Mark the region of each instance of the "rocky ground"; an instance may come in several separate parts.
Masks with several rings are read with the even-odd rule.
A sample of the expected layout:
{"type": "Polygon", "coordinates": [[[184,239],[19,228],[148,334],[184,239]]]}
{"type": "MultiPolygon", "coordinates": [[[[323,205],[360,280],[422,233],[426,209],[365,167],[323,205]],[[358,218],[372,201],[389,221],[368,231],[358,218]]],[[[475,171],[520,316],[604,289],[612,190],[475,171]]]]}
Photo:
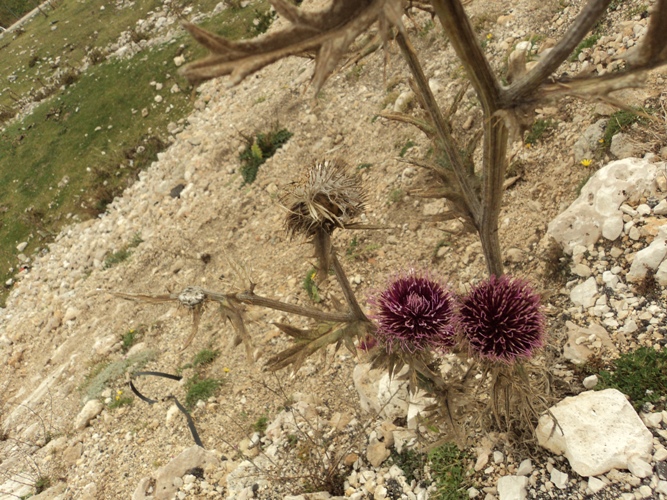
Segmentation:
{"type": "MultiPolygon", "coordinates": [[[[0,378],[3,382],[2,490],[19,497],[31,493],[37,479],[49,477],[52,486],[38,498],[281,498],[323,488],[351,498],[428,498],[430,471],[420,466],[413,477],[389,452],[424,446],[438,437],[426,427],[387,417],[387,410],[360,401],[360,360],[345,351],[309,359],[297,374],[262,370],[265,360],[291,344],[272,322],[304,324],[282,313],[248,306],[245,317],[256,349],[249,363],[242,347],[231,347],[232,329],[213,306],[205,310],[191,346],[181,349],[192,328],[191,312],[174,302],[157,304],[125,300],[109,293],[161,294],[178,292],[190,284],[218,291],[243,290],[249,277],[256,285],[255,292],[295,304],[312,305],[301,283],[313,264],[309,245],[286,237],[280,193],[317,159],[339,157],[360,171],[369,202],[361,221],[388,227],[384,230],[336,233],[334,240],[361,303],[393,273],[414,266],[438,272],[460,291],[486,274],[480,244],[457,223],[434,223],[428,218],[444,211],[444,203],[418,197],[430,180],[424,172],[402,160],[423,158],[430,145],[415,129],[376,117],[385,108],[418,113],[407,81],[408,71],[394,48],[386,68],[380,51],[334,76],[315,99],[307,92],[313,61],[293,58],[279,62],[232,88],[217,80],[197,89],[196,113],[170,127],[172,145],[102,217],[66,228],[48,248],[31,257],[31,268],[20,275],[0,319],[0,378]],[[215,396],[197,403],[191,412],[206,451],[195,446],[185,419],[170,401],[150,406],[138,399],[114,409],[114,402],[130,394],[124,374],[139,369],[212,377],[223,382],[215,396]],[[243,137],[265,129],[275,122],[295,135],[261,167],[256,183],[242,187],[237,156],[245,144],[243,137]],[[219,349],[222,354],[206,367],[188,366],[202,349],[219,349]],[[110,253],[130,248],[130,258],[113,266],[104,265],[110,253]],[[133,329],[139,340],[126,351],[122,338],[133,329]]],[[[572,254],[564,283],[546,278],[554,263],[548,252],[548,225],[576,199],[583,180],[614,157],[598,152],[599,138],[590,127],[614,112],[606,105],[563,99],[539,110],[539,119],[554,120],[553,128],[529,147],[517,147],[510,175],[519,176],[507,191],[501,219],[501,238],[508,272],[530,279],[545,297],[549,321],[549,345],[541,359],[561,383],[561,397],[583,391],[582,377],[573,364],[593,354],[610,357],[639,346],[665,344],[665,288],[659,284],[650,299],[631,280],[633,261],[664,234],[665,202],[664,131],[662,73],[654,72],[644,88],[625,92],[621,98],[631,105],[652,105],[662,121],[657,125],[629,128],[621,156],[643,156],[654,171],[653,183],[619,203],[621,226],[613,241],[613,224],[593,242],[570,244],[574,239],[561,238],[572,254]]],[[[519,498],[522,492],[530,498],[663,498],[667,493],[665,422],[655,408],[647,408],[642,422],[636,415],[646,453],[626,471],[615,468],[586,476],[569,460],[545,450],[528,452],[510,445],[502,435],[471,435],[471,498],[519,498]]],[[[471,3],[468,8],[495,65],[500,68],[513,45],[526,41],[536,56],[562,33],[581,5],[525,2],[515,5],[471,3]]],[[[647,22],[639,3],[630,3],[609,16],[600,39],[561,69],[569,73],[613,71],[623,60],[616,58],[639,41],[647,22]]],[[[416,13],[408,25],[437,98],[447,104],[464,85],[463,74],[439,28],[431,24],[428,15],[416,13]]],[[[480,126],[481,114],[474,94],[468,90],[454,120],[455,129],[465,135],[480,126]]],[[[184,401],[184,383],[144,377],[136,382],[148,397],[175,396],[184,401]]],[[[332,283],[324,283],[319,291],[325,310],[342,294],[332,283]]]]}

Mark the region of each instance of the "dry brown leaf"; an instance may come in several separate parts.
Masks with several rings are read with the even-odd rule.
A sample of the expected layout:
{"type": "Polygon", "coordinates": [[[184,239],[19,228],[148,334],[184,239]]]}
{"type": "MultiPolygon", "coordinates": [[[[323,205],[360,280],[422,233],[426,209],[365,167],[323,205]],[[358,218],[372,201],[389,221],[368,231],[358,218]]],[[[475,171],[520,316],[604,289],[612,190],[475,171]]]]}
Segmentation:
{"type": "Polygon", "coordinates": [[[380,32],[384,40],[388,40],[391,25],[397,27],[400,32],[404,31],[401,19],[403,11],[403,0],[335,0],[328,8],[318,12],[306,12],[284,0],[270,0],[276,11],[291,23],[289,27],[281,31],[245,41],[231,41],[189,23],[183,23],[185,27],[197,41],[209,49],[211,54],[184,67],[181,73],[195,84],[224,75],[231,75],[231,84],[238,84],[246,77],[262,68],[288,56],[301,55],[316,51],[316,64],[312,79],[313,87],[317,93],[355,39],[376,21],[380,21],[380,32]]]}

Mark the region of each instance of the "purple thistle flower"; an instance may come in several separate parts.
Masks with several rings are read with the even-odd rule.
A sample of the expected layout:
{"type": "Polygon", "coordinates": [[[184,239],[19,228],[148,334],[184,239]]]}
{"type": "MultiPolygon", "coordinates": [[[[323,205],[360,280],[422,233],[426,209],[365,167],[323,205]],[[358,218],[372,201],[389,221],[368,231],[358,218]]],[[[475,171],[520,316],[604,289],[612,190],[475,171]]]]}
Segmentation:
{"type": "Polygon", "coordinates": [[[469,343],[471,351],[483,358],[510,363],[520,358],[530,357],[534,351],[544,344],[545,318],[540,308],[540,299],[526,281],[505,276],[493,277],[476,285],[463,301],[459,313],[459,328],[469,343]]]}
{"type": "Polygon", "coordinates": [[[413,270],[393,280],[385,290],[369,301],[376,311],[372,317],[378,322],[376,337],[390,351],[396,348],[412,353],[423,350],[428,347],[442,350],[451,347],[454,343],[454,332],[453,319],[455,314],[454,299],[447,287],[425,275],[420,275],[413,270]]]}

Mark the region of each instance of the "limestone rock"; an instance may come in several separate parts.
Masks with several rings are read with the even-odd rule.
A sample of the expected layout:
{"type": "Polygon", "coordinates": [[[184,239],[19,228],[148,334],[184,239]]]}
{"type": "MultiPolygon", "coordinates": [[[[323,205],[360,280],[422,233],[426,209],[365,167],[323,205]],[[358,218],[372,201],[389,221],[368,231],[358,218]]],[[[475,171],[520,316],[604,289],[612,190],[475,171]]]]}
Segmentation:
{"type": "Polygon", "coordinates": [[[554,430],[554,420],[548,415],[544,415],[540,418],[536,432],[539,444],[557,454],[564,454],[574,471],[583,476],[593,476],[603,474],[613,469],[626,469],[633,456],[648,462],[652,448],[652,434],[643,423],[624,395],[615,389],[608,389],[597,392],[588,391],[573,397],[568,397],[550,409],[558,424],[554,430]]]}
{"type": "Polygon", "coordinates": [[[589,159],[593,157],[593,151],[595,151],[599,145],[599,141],[603,136],[608,119],[601,119],[588,127],[574,145],[574,155],[575,163],[579,163],[582,159],[589,159]]]}
{"type": "Polygon", "coordinates": [[[383,442],[377,442],[369,445],[367,449],[367,458],[370,464],[374,467],[379,467],[390,455],[390,451],[388,450],[383,442]]]}
{"type": "Polygon", "coordinates": [[[594,277],[589,277],[585,282],[576,286],[571,290],[570,297],[571,301],[577,306],[581,306],[587,309],[591,307],[595,304],[595,299],[598,291],[596,281],[594,277]]]}
{"type": "Polygon", "coordinates": [[[626,278],[630,282],[635,282],[641,280],[646,274],[648,270],[656,271],[660,266],[667,254],[667,223],[660,227],[658,234],[650,245],[637,253],[634,258],[626,278]]]}
{"type": "Polygon", "coordinates": [[[217,464],[219,461],[215,454],[204,449],[199,446],[195,445],[186,449],[170,462],[156,471],[155,480],[155,489],[154,496],[155,500],[168,500],[172,499],[177,489],[173,483],[174,478],[181,477],[190,469],[197,467],[203,467],[209,464],[217,464]]]}
{"type": "Polygon", "coordinates": [[[526,487],[528,483],[528,478],[524,476],[517,476],[509,475],[501,477],[498,481],[497,487],[499,498],[501,500],[525,500],[527,497],[527,492],[526,487]]]}
{"type": "MultiPolygon", "coordinates": [[[[548,234],[561,244],[567,254],[571,254],[574,246],[579,244],[587,247],[595,243],[602,234],[603,227],[607,219],[622,216],[619,207],[623,203],[637,204],[642,195],[654,195],[656,190],[656,176],[665,167],[664,163],[651,163],[643,159],[629,158],[612,162],[596,172],[582,189],[579,198],[573,202],[569,208],[555,218],[548,226],[548,234]]],[[[607,227],[608,235],[613,237],[613,228],[607,227]]]]}
{"type": "Polygon", "coordinates": [[[627,134],[620,132],[612,137],[610,148],[610,152],[619,159],[629,158],[636,155],[636,148],[627,134]]]}
{"type": "Polygon", "coordinates": [[[75,430],[81,430],[88,426],[91,420],[98,416],[103,410],[104,406],[102,402],[96,399],[92,399],[86,403],[81,411],[77,416],[75,420],[74,425],[75,430]]]}
{"type": "Polygon", "coordinates": [[[407,366],[400,372],[391,377],[381,370],[371,370],[370,364],[360,364],[355,367],[353,374],[353,381],[359,395],[361,407],[364,411],[377,413],[389,420],[407,417],[410,429],[416,424],[416,417],[423,412],[424,408],[432,404],[433,400],[424,396],[423,392],[419,391],[415,394],[408,394],[407,381],[398,378],[406,372],[407,366]]]}

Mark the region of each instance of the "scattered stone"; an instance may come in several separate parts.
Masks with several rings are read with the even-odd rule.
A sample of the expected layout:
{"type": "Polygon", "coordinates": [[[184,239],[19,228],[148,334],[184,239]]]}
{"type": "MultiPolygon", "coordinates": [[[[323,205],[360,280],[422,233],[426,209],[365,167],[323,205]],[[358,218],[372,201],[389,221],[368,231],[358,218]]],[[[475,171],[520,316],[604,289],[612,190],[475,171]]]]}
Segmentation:
{"type": "Polygon", "coordinates": [[[499,479],[497,485],[497,489],[500,500],[525,500],[527,497],[527,492],[526,488],[528,483],[528,478],[524,476],[520,476],[508,475],[509,476],[504,476],[499,479]]]}
{"type": "Polygon", "coordinates": [[[564,454],[574,471],[583,476],[591,476],[603,474],[613,469],[627,469],[630,458],[635,457],[649,460],[652,445],[652,434],[643,423],[623,394],[613,388],[597,392],[585,392],[576,396],[566,398],[550,409],[558,424],[554,430],[555,423],[551,416],[545,414],[540,418],[536,433],[539,444],[557,454],[564,454]]]}
{"type": "Polygon", "coordinates": [[[587,389],[593,389],[598,383],[598,376],[594,374],[584,378],[583,382],[583,386],[587,389]]]}
{"type": "Polygon", "coordinates": [[[92,399],[86,403],[81,411],[77,416],[75,420],[74,425],[75,430],[81,430],[90,424],[91,420],[98,416],[103,410],[104,406],[102,402],[96,399],[92,399]]]}
{"type": "Polygon", "coordinates": [[[560,471],[554,467],[551,471],[550,478],[551,482],[559,489],[566,489],[568,486],[568,482],[569,478],[567,474],[560,471]]]}
{"type": "Polygon", "coordinates": [[[367,449],[367,453],[366,455],[369,462],[373,467],[379,467],[390,455],[390,451],[388,450],[383,442],[377,442],[369,445],[367,449]]]}

